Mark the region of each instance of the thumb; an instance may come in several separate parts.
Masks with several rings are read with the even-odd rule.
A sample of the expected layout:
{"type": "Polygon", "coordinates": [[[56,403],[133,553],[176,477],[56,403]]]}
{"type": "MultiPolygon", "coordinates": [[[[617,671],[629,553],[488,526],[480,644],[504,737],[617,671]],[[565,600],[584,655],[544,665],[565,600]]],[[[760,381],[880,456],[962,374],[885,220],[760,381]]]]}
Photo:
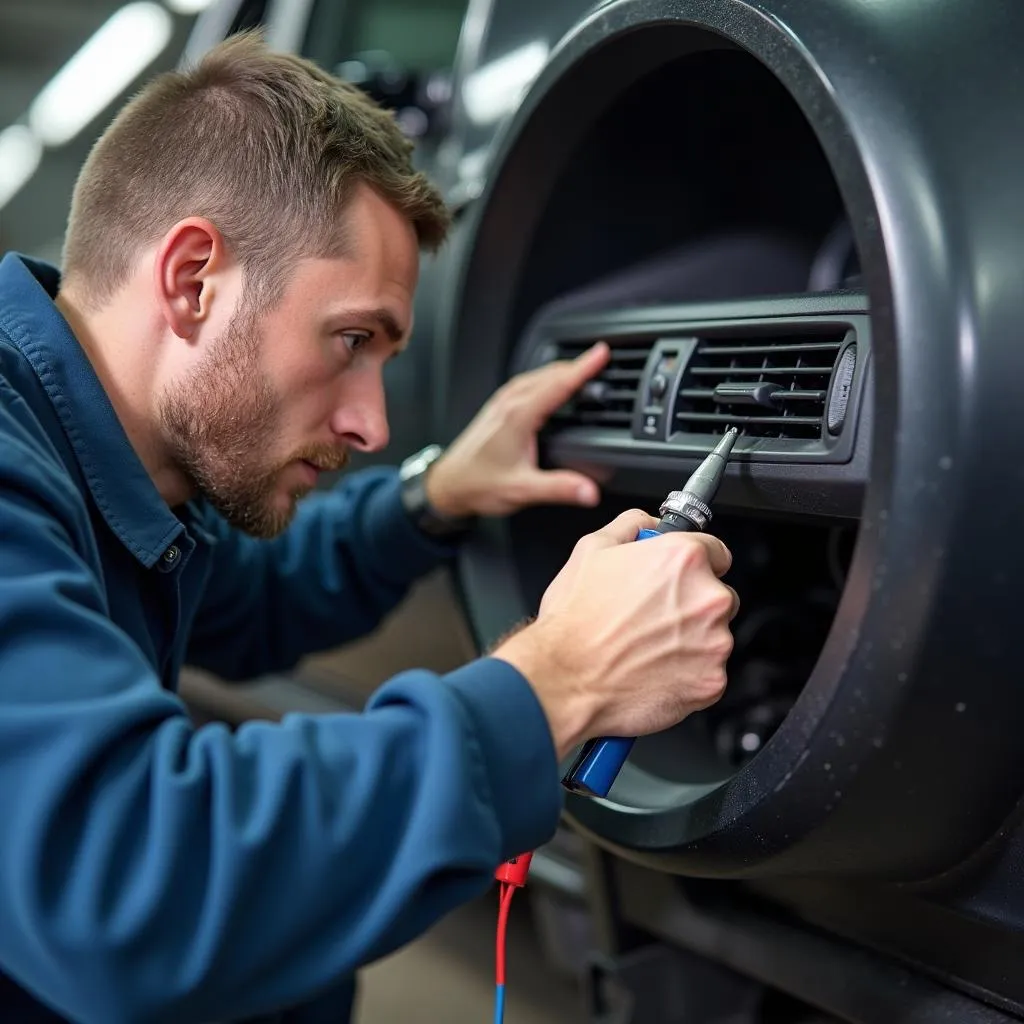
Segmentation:
{"type": "Polygon", "coordinates": [[[654,529],[659,521],[640,509],[630,509],[621,513],[617,517],[600,529],[582,538],[577,544],[593,550],[623,545],[637,540],[640,529],[654,529]]]}
{"type": "Polygon", "coordinates": [[[540,504],[576,505],[594,507],[600,499],[600,493],[597,483],[580,473],[568,470],[551,470],[531,473],[526,488],[526,497],[531,503],[540,504]]]}

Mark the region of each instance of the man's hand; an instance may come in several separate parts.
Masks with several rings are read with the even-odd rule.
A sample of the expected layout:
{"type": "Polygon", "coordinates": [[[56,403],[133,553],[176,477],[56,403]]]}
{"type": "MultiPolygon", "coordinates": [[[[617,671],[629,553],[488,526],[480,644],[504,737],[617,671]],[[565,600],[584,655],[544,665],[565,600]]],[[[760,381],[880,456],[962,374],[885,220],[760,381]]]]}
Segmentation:
{"type": "Polygon", "coordinates": [[[639,529],[656,525],[650,515],[632,510],[578,542],[572,556],[545,593],[537,619],[500,645],[493,655],[517,667],[530,682],[548,718],[559,760],[579,742],[599,735],[632,736],[661,731],[719,700],[726,683],[726,663],[733,645],[729,624],[739,608],[736,593],[719,579],[731,566],[731,556],[724,544],[712,535],[676,532],[634,544],[639,529]]]}
{"type": "Polygon", "coordinates": [[[543,504],[595,505],[599,499],[598,485],[587,476],[568,470],[544,471],[538,468],[537,434],[549,417],[607,364],[611,352],[606,344],[600,342],[572,361],[559,361],[512,378],[492,396],[468,426],[430,470],[425,483],[427,498],[438,512],[451,516],[479,515],[502,516],[530,505],[543,504]]]}

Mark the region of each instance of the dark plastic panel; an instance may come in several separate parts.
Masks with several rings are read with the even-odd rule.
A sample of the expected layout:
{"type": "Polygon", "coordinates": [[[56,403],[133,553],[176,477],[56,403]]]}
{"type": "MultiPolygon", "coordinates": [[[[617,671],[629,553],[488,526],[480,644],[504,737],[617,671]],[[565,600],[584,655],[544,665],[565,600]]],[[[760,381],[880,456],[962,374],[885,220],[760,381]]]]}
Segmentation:
{"type": "MultiPolygon", "coordinates": [[[[556,52],[502,139],[488,190],[458,230],[456,272],[443,312],[447,391],[445,430],[452,435],[509,371],[509,354],[527,319],[547,300],[542,284],[558,276],[562,251],[530,274],[539,239],[551,249],[550,204],[561,175],[605,109],[653,70],[723,46],[751,53],[782,82],[822,143],[849,217],[872,317],[871,423],[856,433],[867,489],[845,495],[830,466],[809,466],[799,479],[777,480],[778,466],[752,466],[748,477],[727,480],[721,501],[776,514],[861,515],[861,540],[832,637],[787,727],[736,777],[700,793],[650,772],[627,773],[619,800],[569,803],[570,816],[601,844],[660,872],[753,879],[722,884],[735,898],[733,915],[690,914],[631,875],[621,885],[628,920],[755,976],[768,978],[855,1022],[990,1021],[1022,1018],[1018,935],[1024,932],[1024,837],[1013,810],[1024,788],[1024,710],[1015,655],[1019,514],[1024,476],[1009,437],[1018,416],[1019,333],[1024,301],[1015,270],[1024,254],[1024,205],[1018,201],[1024,134],[1015,130],[1024,93],[1024,6],[939,0],[927,6],[836,0],[827,4],[729,0],[621,0],[604,6],[556,52]],[[766,925],[750,887],[793,914],[785,928],[766,925]],[[877,956],[822,934],[820,927],[882,951],[877,956]]],[[[479,637],[485,644],[525,612],[513,528],[490,523],[460,561],[461,581],[479,637]]],[[[620,492],[659,499],[696,461],[652,454],[643,464],[628,452],[603,455],[620,492]]],[[[561,463],[584,463],[593,452],[566,442],[549,453],[561,463]]],[[[697,180],[691,167],[704,153],[677,165],[680,190],[697,180]]],[[[636,188],[648,187],[644,161],[639,160],[636,188]]],[[[665,101],[666,124],[678,110],[665,101]]]]}
{"type": "MultiPolygon", "coordinates": [[[[1024,208],[1015,203],[1020,153],[993,110],[1014,117],[1024,71],[1009,71],[982,46],[951,50],[957,77],[922,56],[922,32],[930,40],[981,39],[979,23],[997,40],[1012,37],[1024,10],[938,3],[926,25],[877,5],[848,2],[820,5],[618,1],[602,8],[565,41],[537,82],[504,138],[487,192],[465,226],[464,258],[448,326],[460,387],[450,403],[449,422],[457,424],[506,373],[518,283],[554,181],[602,110],[645,75],[691,55],[734,46],[750,51],[781,81],[808,118],[830,162],[853,227],[872,315],[873,435],[860,538],[843,602],[817,667],[787,720],[751,764],[714,789],[681,785],[628,767],[608,802],[569,798],[567,811],[580,827],[631,856],[673,871],[733,876],[809,872],[920,878],[952,866],[993,833],[1016,799],[1024,776],[1024,702],[1015,700],[1017,671],[1006,640],[1014,631],[1010,574],[984,567],[960,537],[981,532],[990,544],[1013,546],[1016,536],[1008,493],[1023,481],[988,440],[1016,419],[1005,381],[1013,378],[1020,297],[993,268],[1012,264],[1024,230],[1008,230],[1024,208]],[[951,86],[954,77],[985,89],[982,114],[951,86]],[[977,177],[977,152],[986,152],[984,186],[977,177]]],[[[815,507],[824,489],[821,467],[809,467],[805,488],[789,484],[793,506],[815,507]]],[[[513,551],[491,554],[507,580],[513,551]]],[[[472,609],[489,603],[492,594],[468,591],[472,609]]]]}
{"type": "MultiPolygon", "coordinates": [[[[851,941],[840,934],[831,935],[764,901],[758,892],[770,889],[801,893],[809,907],[816,897],[829,901],[825,882],[818,886],[782,881],[754,886],[716,883],[672,885],[670,879],[622,862],[614,872],[624,920],[670,942],[721,962],[744,975],[777,987],[854,1024],[1005,1024],[1022,1019],[1024,1008],[1018,1001],[968,981],[947,969],[958,958],[960,967],[994,978],[992,967],[1009,966],[1014,947],[1005,943],[993,956],[994,935],[959,921],[959,931],[938,930],[925,955],[942,954],[936,961],[892,955],[892,949],[866,947],[863,934],[851,941]]],[[[881,891],[857,916],[886,915],[881,891]]],[[[831,894],[844,893],[851,906],[863,891],[832,885],[831,894]]],[[[930,916],[916,934],[918,953],[936,915],[930,916]]],[[[827,911],[810,914],[813,920],[827,919],[829,930],[837,931],[827,911]]],[[[1019,971],[1002,979],[1019,992],[1019,971]]]]}

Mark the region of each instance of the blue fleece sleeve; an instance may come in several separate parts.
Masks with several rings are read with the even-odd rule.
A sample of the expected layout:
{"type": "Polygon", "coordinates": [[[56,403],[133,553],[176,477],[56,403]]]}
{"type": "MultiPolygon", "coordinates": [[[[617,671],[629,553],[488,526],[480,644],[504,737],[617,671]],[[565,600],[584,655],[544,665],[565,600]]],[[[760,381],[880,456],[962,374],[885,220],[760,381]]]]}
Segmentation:
{"type": "Polygon", "coordinates": [[[385,684],[362,715],[291,716],[279,724],[252,722],[232,733],[218,724],[195,730],[176,695],[165,691],[135,645],[105,615],[103,592],[83,558],[75,524],[84,514],[69,487],[40,478],[34,459],[7,438],[0,456],[0,908],[0,971],[62,1014],[83,1024],[163,1024],[244,1018],[303,1002],[336,987],[343,976],[421,933],[448,910],[484,891],[500,861],[549,839],[560,809],[556,759],[544,714],[524,679],[502,660],[481,659],[445,677],[412,671],[385,684]]]}
{"type": "Polygon", "coordinates": [[[397,469],[377,467],[349,475],[333,490],[312,495],[302,503],[290,528],[272,542],[253,539],[229,527],[219,516],[209,515],[207,525],[216,538],[210,578],[191,633],[188,661],[228,679],[243,679],[290,668],[304,655],[338,646],[368,633],[397,605],[414,581],[452,555],[452,549],[429,539],[417,529],[401,507],[397,469]]]}

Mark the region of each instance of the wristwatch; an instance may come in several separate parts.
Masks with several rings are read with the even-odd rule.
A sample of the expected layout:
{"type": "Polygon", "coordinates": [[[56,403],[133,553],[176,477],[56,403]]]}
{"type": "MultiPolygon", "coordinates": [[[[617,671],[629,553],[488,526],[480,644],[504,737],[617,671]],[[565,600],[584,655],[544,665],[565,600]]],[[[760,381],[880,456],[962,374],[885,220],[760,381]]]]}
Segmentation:
{"type": "Polygon", "coordinates": [[[441,445],[432,444],[406,459],[401,465],[399,472],[401,487],[401,502],[406,512],[418,528],[429,537],[444,541],[456,540],[468,533],[476,522],[476,516],[453,517],[442,514],[431,505],[426,495],[425,482],[428,471],[443,453],[441,445]]]}

